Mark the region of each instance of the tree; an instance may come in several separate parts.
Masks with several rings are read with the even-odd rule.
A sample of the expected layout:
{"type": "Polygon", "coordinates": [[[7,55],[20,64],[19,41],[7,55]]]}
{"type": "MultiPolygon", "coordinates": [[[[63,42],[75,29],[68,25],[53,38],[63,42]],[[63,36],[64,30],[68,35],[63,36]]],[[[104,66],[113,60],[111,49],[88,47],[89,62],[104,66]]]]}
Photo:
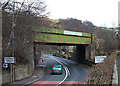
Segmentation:
{"type": "Polygon", "coordinates": [[[34,0],[30,1],[32,0],[27,0],[27,3],[26,0],[22,0],[24,1],[22,2],[18,0],[14,2],[14,1],[7,0],[9,1],[2,3],[2,5],[1,5],[4,10],[8,12],[12,12],[13,10],[13,5],[15,2],[15,13],[21,12],[28,13],[33,16],[37,16],[42,17],[40,16],[45,17],[50,13],[44,11],[46,11],[46,6],[44,1],[40,0],[34,0]]]}
{"type": "MultiPolygon", "coordinates": [[[[49,24],[48,20],[46,23],[47,18],[45,17],[47,16],[45,10],[46,6],[42,0],[35,0],[31,2],[25,2],[25,0],[23,0],[23,2],[18,1],[14,2],[12,1],[13,2],[8,1],[7,4],[2,7],[3,13],[2,11],[3,15],[2,31],[3,41],[2,40],[3,48],[3,57],[6,56],[11,56],[12,47],[11,46],[11,42],[12,40],[11,41],[12,26],[11,28],[12,24],[12,20],[13,4],[15,3],[15,20],[14,18],[15,25],[14,29],[15,37],[15,55],[17,58],[17,63],[25,63],[25,61],[34,61],[30,59],[33,59],[33,52],[32,47],[33,49],[32,35],[32,31],[33,27],[38,27],[46,25],[48,26],[49,24]],[[39,3],[39,7],[38,5],[39,3]]],[[[31,0],[27,0],[29,1],[31,0]]]]}
{"type": "Polygon", "coordinates": [[[110,30],[104,29],[98,28],[100,29],[96,29],[94,33],[96,34],[97,40],[96,39],[97,43],[96,41],[97,49],[98,53],[99,52],[103,51],[101,52],[105,52],[109,53],[114,50],[116,50],[118,46],[116,45],[118,45],[117,38],[118,37],[116,37],[114,32],[110,30]]]}
{"type": "Polygon", "coordinates": [[[82,24],[82,21],[77,19],[72,18],[69,18],[65,19],[59,19],[59,22],[55,24],[57,25],[57,26],[65,29],[68,30],[78,31],[83,32],[93,32],[95,28],[95,26],[91,23],[93,22],[86,21],[88,22],[83,22],[82,24]],[[85,25],[85,23],[87,24],[89,25],[85,25]]]}
{"type": "Polygon", "coordinates": [[[7,6],[10,1],[11,0],[6,1],[8,2],[2,2],[4,3],[0,2],[0,9],[3,8],[3,9],[7,6]]]}

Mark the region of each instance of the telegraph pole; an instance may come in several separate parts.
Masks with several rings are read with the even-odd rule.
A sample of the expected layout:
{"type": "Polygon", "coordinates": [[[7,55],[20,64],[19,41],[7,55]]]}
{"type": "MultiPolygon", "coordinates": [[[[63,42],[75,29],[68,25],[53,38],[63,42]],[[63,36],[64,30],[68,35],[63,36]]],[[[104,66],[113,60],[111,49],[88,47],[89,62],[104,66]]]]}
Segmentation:
{"type": "MultiPolygon", "coordinates": [[[[12,57],[14,57],[14,28],[15,26],[14,17],[15,11],[14,13],[15,9],[15,0],[14,0],[13,5],[13,9],[12,22],[12,57]]],[[[11,64],[11,82],[14,81],[14,64],[11,64]]]]}

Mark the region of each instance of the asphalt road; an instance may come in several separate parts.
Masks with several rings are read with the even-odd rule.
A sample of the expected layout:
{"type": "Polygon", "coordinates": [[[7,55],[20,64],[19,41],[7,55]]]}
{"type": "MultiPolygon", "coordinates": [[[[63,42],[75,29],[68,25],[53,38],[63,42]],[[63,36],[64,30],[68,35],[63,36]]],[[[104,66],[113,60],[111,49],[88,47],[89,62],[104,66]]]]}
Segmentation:
{"type": "Polygon", "coordinates": [[[40,79],[36,81],[29,85],[40,84],[56,84],[54,85],[63,84],[85,84],[87,80],[88,76],[88,67],[84,65],[80,64],[76,62],[74,62],[70,60],[65,59],[53,56],[47,55],[43,55],[45,63],[46,63],[44,67],[45,68],[45,72],[46,72],[44,76],[40,79]],[[51,72],[52,66],[55,64],[62,64],[63,66],[63,71],[62,75],[52,75],[52,70],[51,72]]]}

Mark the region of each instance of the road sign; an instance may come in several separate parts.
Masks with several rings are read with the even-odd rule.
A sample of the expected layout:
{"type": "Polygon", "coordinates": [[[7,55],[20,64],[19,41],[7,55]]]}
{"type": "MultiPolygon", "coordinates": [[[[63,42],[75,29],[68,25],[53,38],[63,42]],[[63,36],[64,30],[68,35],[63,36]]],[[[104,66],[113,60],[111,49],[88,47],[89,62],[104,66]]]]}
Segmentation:
{"type": "Polygon", "coordinates": [[[6,68],[8,68],[8,64],[7,63],[3,63],[3,67],[6,68]]]}
{"type": "Polygon", "coordinates": [[[95,56],[95,63],[103,63],[105,58],[108,58],[105,56],[95,56]]]}
{"type": "Polygon", "coordinates": [[[4,63],[16,63],[16,58],[14,57],[4,57],[4,63]]]}

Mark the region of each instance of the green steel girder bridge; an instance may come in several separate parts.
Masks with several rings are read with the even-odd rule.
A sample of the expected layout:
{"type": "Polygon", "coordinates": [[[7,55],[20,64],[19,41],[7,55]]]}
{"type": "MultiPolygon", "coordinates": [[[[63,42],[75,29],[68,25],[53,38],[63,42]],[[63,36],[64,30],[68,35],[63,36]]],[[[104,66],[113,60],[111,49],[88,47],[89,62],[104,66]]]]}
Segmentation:
{"type": "Polygon", "coordinates": [[[92,42],[92,34],[90,33],[77,32],[73,31],[63,30],[59,29],[47,28],[42,27],[42,28],[37,29],[39,28],[33,28],[34,31],[33,32],[34,36],[33,34],[33,40],[32,38],[33,42],[46,43],[56,43],[63,44],[61,43],[66,44],[91,44],[92,42]]]}
{"type": "Polygon", "coordinates": [[[33,28],[33,36],[32,38],[34,46],[34,56],[36,56],[36,51],[35,53],[37,45],[56,45],[60,46],[62,45],[69,46],[73,45],[71,46],[76,46],[76,50],[75,52],[76,56],[73,56],[74,61],[80,62],[84,62],[86,60],[94,60],[94,53],[92,43],[92,33],[77,32],[73,31],[63,30],[59,29],[47,28],[42,27],[40,28],[33,28]]]}

